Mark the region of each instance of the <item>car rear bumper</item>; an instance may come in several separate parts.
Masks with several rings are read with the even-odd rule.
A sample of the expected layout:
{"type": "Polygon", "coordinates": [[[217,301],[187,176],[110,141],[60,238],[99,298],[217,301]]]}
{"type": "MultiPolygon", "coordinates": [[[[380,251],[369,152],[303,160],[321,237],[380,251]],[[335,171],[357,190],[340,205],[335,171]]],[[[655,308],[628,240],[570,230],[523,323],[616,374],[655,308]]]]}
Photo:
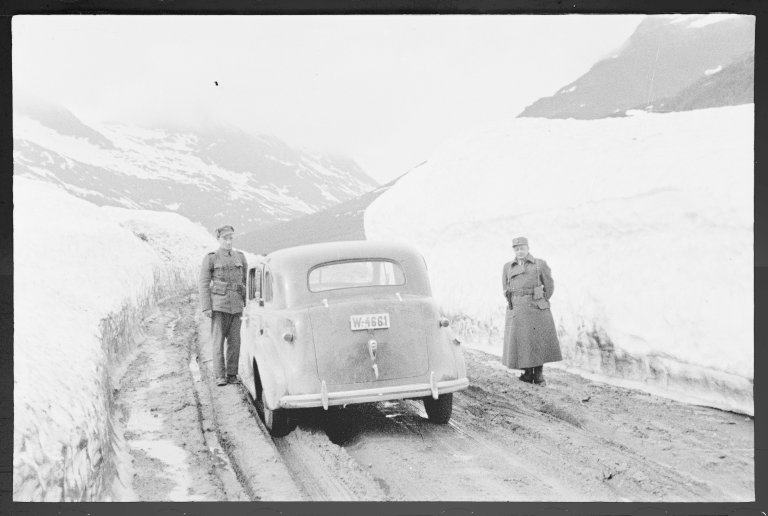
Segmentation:
{"type": "MultiPolygon", "coordinates": [[[[327,401],[323,399],[323,393],[296,395],[288,395],[281,397],[279,403],[281,408],[287,408],[291,409],[338,405],[383,401],[395,399],[416,398],[433,395],[433,386],[428,383],[410,384],[410,385],[352,390],[333,392],[327,392],[327,401]]],[[[438,395],[466,389],[470,383],[466,377],[456,380],[443,381],[435,383],[438,395]]]]}

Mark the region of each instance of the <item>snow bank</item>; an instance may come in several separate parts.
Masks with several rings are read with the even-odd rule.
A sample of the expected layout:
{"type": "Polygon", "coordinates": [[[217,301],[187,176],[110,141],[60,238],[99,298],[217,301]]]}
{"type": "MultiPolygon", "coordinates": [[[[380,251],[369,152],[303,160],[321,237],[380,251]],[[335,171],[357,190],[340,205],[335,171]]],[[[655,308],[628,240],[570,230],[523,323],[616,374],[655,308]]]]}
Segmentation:
{"type": "Polygon", "coordinates": [[[369,207],[364,220],[368,238],[403,240],[417,246],[426,255],[435,294],[470,344],[501,354],[504,302],[501,289],[501,266],[512,257],[511,238],[520,234],[530,237],[532,255],[546,259],[552,268],[556,286],[552,309],[560,333],[566,368],[676,398],[753,414],[753,105],[665,114],[652,114],[587,121],[521,118],[471,131],[441,145],[427,163],[407,175],[369,207]]]}
{"type": "Polygon", "coordinates": [[[144,308],[169,291],[193,285],[203,253],[216,247],[215,239],[200,226],[176,214],[96,206],[72,196],[49,183],[14,176],[14,469],[13,488],[16,501],[65,501],[109,499],[115,474],[115,455],[120,448],[111,417],[111,392],[110,371],[134,338],[144,308]]]}

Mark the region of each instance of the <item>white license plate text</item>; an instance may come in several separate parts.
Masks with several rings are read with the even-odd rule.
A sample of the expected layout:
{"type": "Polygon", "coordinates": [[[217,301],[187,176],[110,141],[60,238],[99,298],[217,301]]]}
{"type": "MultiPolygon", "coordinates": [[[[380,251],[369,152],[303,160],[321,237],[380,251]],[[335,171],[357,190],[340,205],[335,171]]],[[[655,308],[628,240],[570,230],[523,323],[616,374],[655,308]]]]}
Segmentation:
{"type": "Polygon", "coordinates": [[[355,331],[358,330],[362,330],[386,328],[390,327],[389,313],[382,313],[380,314],[369,314],[351,315],[350,320],[351,330],[355,331]]]}

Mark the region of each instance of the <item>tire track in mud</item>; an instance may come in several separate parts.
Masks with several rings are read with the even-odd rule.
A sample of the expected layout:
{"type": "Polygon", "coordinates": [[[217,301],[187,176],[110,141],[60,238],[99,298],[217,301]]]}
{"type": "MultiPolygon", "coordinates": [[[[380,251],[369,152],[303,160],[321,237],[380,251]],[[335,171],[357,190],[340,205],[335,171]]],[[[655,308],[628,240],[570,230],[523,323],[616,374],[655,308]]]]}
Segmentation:
{"type": "Polygon", "coordinates": [[[755,500],[749,453],[753,441],[752,422],[722,411],[658,400],[638,392],[591,382],[562,371],[548,370],[549,386],[539,387],[517,381],[517,373],[499,365],[497,358],[471,349],[465,352],[471,387],[454,395],[454,414],[448,426],[428,422],[422,403],[416,399],[352,406],[304,417],[294,433],[275,442],[284,459],[314,499],[363,500],[658,501],[755,500]],[[696,457],[700,450],[715,453],[727,445],[733,457],[721,475],[715,466],[708,469],[681,462],[682,458],[696,457]],[[666,433],[668,440],[658,444],[650,429],[666,433]],[[718,435],[712,428],[735,429],[732,436],[718,435]],[[647,435],[635,432],[641,421],[649,430],[647,435]],[[709,426],[704,430],[697,429],[703,422],[709,426]]]}
{"type": "MultiPolygon", "coordinates": [[[[347,501],[368,500],[377,501],[384,500],[385,496],[380,487],[342,448],[332,443],[320,427],[315,424],[307,427],[301,426],[286,436],[277,438],[271,437],[272,442],[296,484],[303,494],[303,501],[347,501]]],[[[247,405],[248,411],[262,430],[266,438],[270,438],[253,399],[244,386],[240,386],[240,396],[247,405]]],[[[302,415],[302,420],[315,419],[311,416],[302,415]]]]}
{"type": "Polygon", "coordinates": [[[386,492],[378,482],[356,461],[341,447],[332,443],[324,432],[316,430],[299,428],[286,437],[274,439],[277,448],[295,479],[312,501],[383,501],[387,499],[386,492]]]}
{"type": "MultiPolygon", "coordinates": [[[[405,426],[428,440],[430,446],[438,456],[461,459],[458,468],[461,484],[449,486],[455,500],[470,499],[516,501],[536,499],[577,499],[566,486],[562,485],[544,471],[530,467],[528,463],[521,461],[512,450],[488,439],[484,433],[470,428],[465,419],[467,414],[462,408],[463,396],[459,393],[454,395],[454,406],[452,418],[446,426],[433,424],[428,421],[423,405],[420,401],[410,400],[403,401],[403,408],[418,417],[403,419],[405,426]]],[[[443,493],[435,493],[434,500],[438,500],[443,493]]],[[[435,477],[430,481],[439,482],[439,478],[435,477]]],[[[439,468],[429,469],[438,473],[439,468]]]]}
{"type": "MultiPolygon", "coordinates": [[[[360,465],[352,471],[361,469],[381,487],[385,500],[500,500],[537,499],[546,481],[515,462],[514,457],[506,456],[501,472],[499,462],[499,450],[492,446],[478,452],[478,440],[452,427],[434,424],[426,419],[420,402],[393,401],[369,405],[356,405],[324,415],[299,427],[304,436],[292,441],[290,436],[274,440],[283,442],[279,448],[288,462],[305,453],[342,452],[360,465]],[[297,442],[305,441],[307,433],[311,433],[315,441],[298,449],[297,442]]],[[[568,491],[558,485],[559,493],[568,491]]],[[[295,469],[303,469],[298,462],[295,469]]]]}
{"type": "MultiPolygon", "coordinates": [[[[324,437],[336,443],[373,476],[377,483],[383,487],[388,500],[592,500],[593,496],[571,488],[566,479],[539,467],[538,463],[521,458],[505,440],[496,440],[487,430],[476,428],[471,415],[463,406],[461,393],[454,397],[454,417],[448,426],[434,424],[428,421],[421,402],[411,400],[352,406],[327,416],[325,423],[309,426],[315,439],[324,437]]],[[[287,438],[279,448],[289,463],[304,453],[316,453],[320,446],[303,446],[303,452],[293,448],[296,444],[287,438]]],[[[308,470],[299,463],[297,469],[306,475],[308,470]]],[[[603,499],[616,499],[608,492],[603,499]]]]}

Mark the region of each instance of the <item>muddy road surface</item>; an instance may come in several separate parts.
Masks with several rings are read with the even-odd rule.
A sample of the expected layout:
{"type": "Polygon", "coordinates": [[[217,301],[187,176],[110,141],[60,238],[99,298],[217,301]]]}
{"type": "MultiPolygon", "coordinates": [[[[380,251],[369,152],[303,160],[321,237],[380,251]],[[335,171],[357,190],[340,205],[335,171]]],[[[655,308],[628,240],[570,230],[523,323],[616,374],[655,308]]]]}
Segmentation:
{"type": "Polygon", "coordinates": [[[115,392],[115,408],[117,412],[117,429],[122,435],[122,440],[130,462],[122,465],[128,498],[133,501],[213,501],[225,499],[248,500],[217,440],[209,403],[204,403],[195,384],[202,382],[197,369],[189,367],[191,354],[197,333],[195,325],[187,310],[183,308],[184,298],[175,298],[164,303],[144,321],[141,339],[131,358],[115,392]]]}
{"type": "Polygon", "coordinates": [[[210,375],[209,323],[198,311],[194,293],[165,301],[146,325],[147,339],[140,347],[122,382],[118,406],[123,411],[126,440],[132,452],[133,488],[141,500],[323,500],[400,501],[470,500],[485,501],[754,501],[753,419],[746,416],[684,404],[636,391],[593,382],[560,370],[545,368],[548,383],[544,388],[517,381],[518,372],[502,367],[497,357],[465,348],[470,388],[455,395],[452,420],[446,426],[428,422],[421,401],[409,400],[350,406],[340,409],[297,412],[297,428],[285,438],[269,438],[243,385],[214,386],[210,375]]]}

